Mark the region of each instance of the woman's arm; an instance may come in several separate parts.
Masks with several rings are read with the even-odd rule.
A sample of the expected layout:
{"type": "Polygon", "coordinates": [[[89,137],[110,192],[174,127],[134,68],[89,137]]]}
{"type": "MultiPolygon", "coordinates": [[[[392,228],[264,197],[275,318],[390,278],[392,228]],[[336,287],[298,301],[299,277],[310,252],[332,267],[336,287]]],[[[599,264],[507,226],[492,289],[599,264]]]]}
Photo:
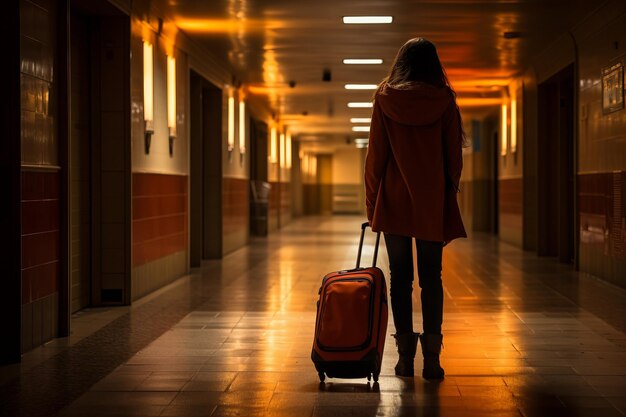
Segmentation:
{"type": "Polygon", "coordinates": [[[369,137],[369,142],[365,164],[365,172],[364,177],[366,189],[366,199],[367,217],[371,224],[372,220],[378,192],[388,157],[389,149],[389,142],[384,122],[384,116],[379,104],[375,100],[374,104],[369,137]]]}

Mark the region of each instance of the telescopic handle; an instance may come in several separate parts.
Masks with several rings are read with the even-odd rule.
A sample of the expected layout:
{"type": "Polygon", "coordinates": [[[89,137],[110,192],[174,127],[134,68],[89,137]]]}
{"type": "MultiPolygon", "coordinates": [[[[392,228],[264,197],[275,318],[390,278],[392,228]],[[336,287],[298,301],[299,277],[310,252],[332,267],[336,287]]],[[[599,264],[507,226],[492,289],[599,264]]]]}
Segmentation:
{"type": "MultiPolygon", "coordinates": [[[[369,222],[364,222],[361,226],[361,232],[359,244],[357,257],[356,268],[359,268],[360,266],[361,257],[364,240],[365,231],[368,226],[369,228],[369,222]]],[[[372,266],[374,267],[376,266],[380,237],[380,232],[377,232],[376,242],[374,250],[372,266]]]]}

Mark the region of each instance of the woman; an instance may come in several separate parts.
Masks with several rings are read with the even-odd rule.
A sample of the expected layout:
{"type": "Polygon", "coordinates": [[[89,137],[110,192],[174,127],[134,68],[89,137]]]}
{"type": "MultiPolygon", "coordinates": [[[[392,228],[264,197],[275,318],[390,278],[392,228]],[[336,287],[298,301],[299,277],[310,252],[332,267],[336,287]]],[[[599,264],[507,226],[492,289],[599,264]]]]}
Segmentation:
{"type": "Polygon", "coordinates": [[[365,171],[367,215],[373,230],[384,232],[390,265],[390,286],[392,310],[396,332],[395,337],[399,355],[395,370],[396,375],[414,377],[414,359],[419,338],[422,345],[424,364],[422,376],[427,379],[440,379],[444,377],[444,371],[439,362],[442,340],[443,291],[441,277],[443,246],[453,239],[466,236],[456,199],[462,167],[462,147],[465,141],[461,118],[455,96],[438,57],[434,44],[423,38],[410,39],[400,48],[389,74],[378,87],[375,96],[365,171]],[[422,335],[413,332],[412,313],[413,266],[411,238],[415,238],[424,330],[422,335]]]}

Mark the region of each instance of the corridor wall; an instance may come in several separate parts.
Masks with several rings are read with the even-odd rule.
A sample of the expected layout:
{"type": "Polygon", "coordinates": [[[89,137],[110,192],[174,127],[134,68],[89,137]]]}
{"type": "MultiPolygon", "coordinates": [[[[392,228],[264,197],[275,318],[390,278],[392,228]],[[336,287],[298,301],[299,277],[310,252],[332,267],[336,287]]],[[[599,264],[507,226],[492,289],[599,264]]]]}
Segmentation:
{"type": "Polygon", "coordinates": [[[579,269],[626,288],[626,109],[622,108],[612,112],[603,111],[603,91],[602,70],[617,64],[626,65],[626,3],[614,1],[599,10],[574,32],[578,41],[579,70],[578,92],[579,96],[578,117],[579,141],[577,187],[578,185],[579,269]]]}

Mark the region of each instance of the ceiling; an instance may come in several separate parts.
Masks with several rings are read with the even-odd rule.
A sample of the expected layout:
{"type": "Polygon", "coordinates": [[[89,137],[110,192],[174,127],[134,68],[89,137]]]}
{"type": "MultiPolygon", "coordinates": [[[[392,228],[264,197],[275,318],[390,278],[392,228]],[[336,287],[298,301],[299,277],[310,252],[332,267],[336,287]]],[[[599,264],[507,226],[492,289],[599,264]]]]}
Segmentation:
{"type": "Polygon", "coordinates": [[[368,101],[373,91],[350,91],[343,89],[346,83],[378,83],[386,74],[399,47],[408,39],[419,36],[428,38],[435,43],[453,86],[457,92],[461,109],[466,116],[480,115],[493,110],[510,79],[528,67],[528,62],[546,46],[573,26],[597,6],[598,2],[591,0],[520,0],[501,1],[437,0],[431,1],[395,0],[167,0],[169,10],[179,28],[230,63],[233,72],[248,88],[250,93],[264,97],[273,110],[294,133],[301,138],[317,141],[364,137],[351,131],[350,117],[368,117],[371,109],[348,109],[348,101],[368,101]],[[345,15],[392,15],[394,23],[382,25],[344,25],[341,18],[345,15]],[[383,58],[383,65],[343,65],[343,58],[383,58]],[[330,69],[332,77],[330,82],[321,81],[324,69],[330,69]],[[504,32],[519,32],[519,38],[506,39],[504,32]],[[288,85],[290,81],[296,82],[293,88],[288,85]]]}

